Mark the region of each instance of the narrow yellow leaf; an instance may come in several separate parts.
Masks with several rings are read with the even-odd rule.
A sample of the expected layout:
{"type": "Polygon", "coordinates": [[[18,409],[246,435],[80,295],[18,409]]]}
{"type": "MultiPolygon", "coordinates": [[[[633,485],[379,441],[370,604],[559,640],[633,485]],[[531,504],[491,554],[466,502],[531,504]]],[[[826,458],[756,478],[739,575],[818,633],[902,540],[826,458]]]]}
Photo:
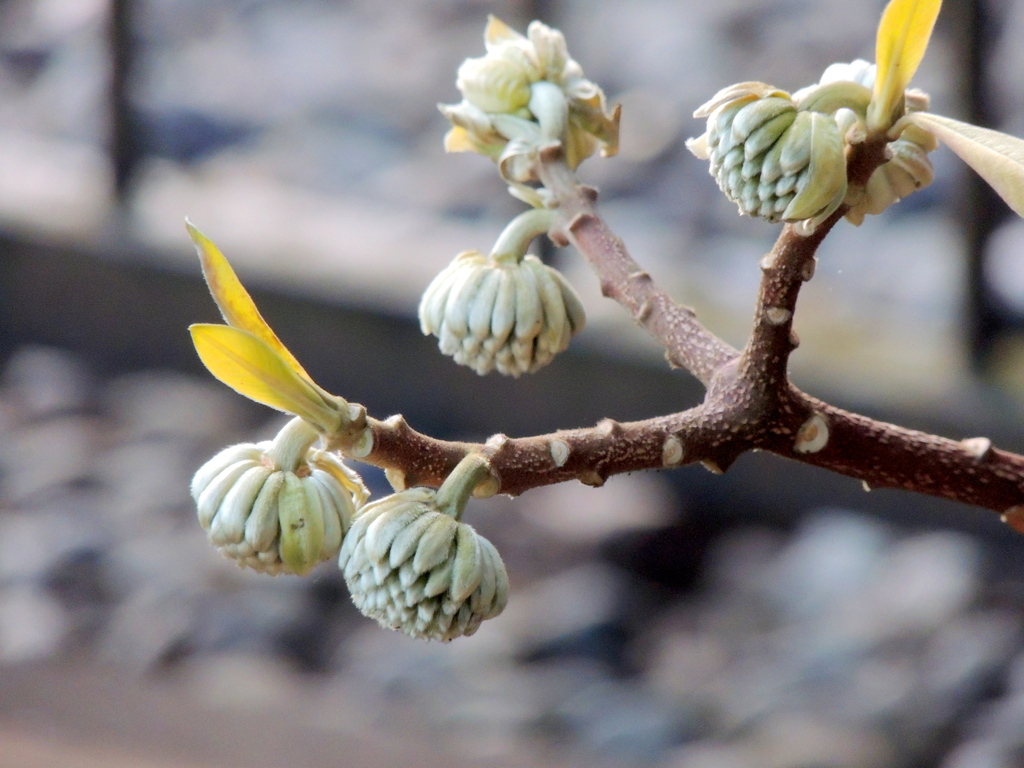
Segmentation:
{"type": "Polygon", "coordinates": [[[921,112],[910,115],[912,121],[929,131],[979,174],[1019,216],[1024,216],[1024,140],[994,130],[983,128],[935,114],[921,112]]]}
{"type": "Polygon", "coordinates": [[[203,363],[216,378],[241,394],[264,405],[299,416],[325,432],[335,428],[339,419],[338,413],[320,395],[317,388],[297,373],[279,353],[262,339],[249,331],[218,324],[195,324],[189,327],[194,345],[203,363]]]}
{"type": "Polygon", "coordinates": [[[941,5],[941,0],[891,0],[882,15],[876,38],[876,59],[877,69],[870,120],[873,125],[888,127],[885,123],[893,118],[892,112],[908,86],[926,51],[941,5]]]}
{"type": "Polygon", "coordinates": [[[310,377],[265,321],[228,261],[213,242],[207,238],[186,218],[186,228],[197,249],[206,283],[225,320],[229,325],[252,333],[276,350],[279,355],[296,372],[310,381],[310,377]]]}

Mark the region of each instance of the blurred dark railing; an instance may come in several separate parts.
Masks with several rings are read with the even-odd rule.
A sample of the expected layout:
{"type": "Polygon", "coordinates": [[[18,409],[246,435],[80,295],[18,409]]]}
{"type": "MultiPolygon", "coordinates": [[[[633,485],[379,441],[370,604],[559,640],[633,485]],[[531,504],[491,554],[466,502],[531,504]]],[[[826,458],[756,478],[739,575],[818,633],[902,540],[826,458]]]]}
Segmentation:
{"type": "MultiPolygon", "coordinates": [[[[1009,217],[1011,212],[991,188],[977,174],[969,173],[964,176],[964,197],[958,208],[965,244],[967,260],[966,279],[965,336],[973,369],[982,377],[989,370],[994,346],[1001,335],[1024,325],[1024,320],[1003,303],[992,289],[990,280],[986,275],[986,259],[992,235],[1009,217]]],[[[965,63],[959,89],[967,120],[978,125],[992,126],[997,116],[992,107],[992,89],[988,74],[988,63],[1001,26],[986,0],[962,0],[949,8],[947,22],[958,33],[951,37],[960,47],[958,59],[965,63]]]]}
{"type": "Polygon", "coordinates": [[[133,14],[136,4],[133,0],[111,0],[108,32],[109,54],[111,64],[109,97],[110,111],[110,136],[109,140],[115,199],[123,208],[130,195],[132,182],[139,162],[141,145],[138,122],[132,99],[133,80],[136,69],[138,36],[134,33],[133,14]]]}

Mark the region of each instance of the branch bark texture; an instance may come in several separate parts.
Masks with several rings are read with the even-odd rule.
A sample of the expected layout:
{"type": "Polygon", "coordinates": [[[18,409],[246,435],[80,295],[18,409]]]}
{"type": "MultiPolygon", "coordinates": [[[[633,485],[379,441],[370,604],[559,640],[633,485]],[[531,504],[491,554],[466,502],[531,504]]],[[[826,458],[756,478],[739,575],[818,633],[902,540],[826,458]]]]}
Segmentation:
{"type": "MultiPolygon", "coordinates": [[[[542,150],[537,167],[540,181],[557,198],[559,217],[549,236],[559,245],[573,245],[599,276],[602,294],[615,300],[664,347],[670,365],[685,368],[707,387],[703,404],[675,414],[625,424],[606,419],[593,427],[523,438],[495,435],[483,444],[440,441],[412,430],[401,417],[368,421],[375,437],[373,451],[361,460],[386,467],[395,486],[439,485],[464,455],[476,451],[488,456],[496,482],[486,491],[517,495],[534,487],[572,480],[600,486],[611,474],[700,462],[714,471],[725,471],[745,450],[760,449],[859,479],[869,488],[896,488],[963,502],[1001,512],[1015,527],[1024,517],[1024,457],[994,448],[985,437],[959,441],[915,431],[836,408],[799,390],[788,380],[788,358],[799,343],[792,329],[800,288],[813,277],[817,247],[846,211],[842,207],[808,236],[786,225],[771,252],[761,260],[762,278],[750,337],[744,349],[738,351],[709,331],[690,308],[677,304],[630,255],[622,241],[612,233],[596,210],[597,191],[580,184],[555,147],[542,150]]],[[[847,160],[851,188],[862,186],[884,159],[884,140],[857,145],[847,160]]]]}

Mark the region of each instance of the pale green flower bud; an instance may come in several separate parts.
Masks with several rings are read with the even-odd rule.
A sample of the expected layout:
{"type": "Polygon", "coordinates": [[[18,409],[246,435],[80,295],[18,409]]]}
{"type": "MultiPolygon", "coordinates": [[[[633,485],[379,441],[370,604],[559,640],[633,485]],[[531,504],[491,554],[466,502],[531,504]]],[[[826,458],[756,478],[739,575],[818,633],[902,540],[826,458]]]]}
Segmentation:
{"type": "MultiPolygon", "coordinates": [[[[529,145],[516,147],[515,154],[526,157],[542,143],[553,140],[563,142],[566,160],[573,168],[599,149],[604,156],[615,155],[618,144],[619,108],[608,109],[602,89],[585,77],[579,64],[570,57],[562,33],[537,21],[529,25],[528,36],[523,36],[492,16],[485,31],[486,56],[465,60],[459,69],[456,84],[463,96],[462,105],[441,105],[440,110],[456,125],[445,138],[447,151],[475,151],[497,160],[505,148],[499,137],[529,145]],[[553,85],[555,100],[549,92],[542,100],[537,98],[538,85],[553,85]],[[531,132],[516,122],[502,121],[498,117],[513,118],[533,123],[537,129],[531,132]],[[470,114],[470,107],[486,115],[486,122],[470,114]]],[[[525,183],[528,172],[519,170],[506,179],[513,183],[525,183]]]]}
{"type": "Polygon", "coordinates": [[[819,81],[820,85],[843,81],[852,82],[870,89],[874,87],[877,70],[876,65],[860,58],[848,63],[833,63],[826,68],[819,81]]]}
{"type": "Polygon", "coordinates": [[[832,118],[816,112],[801,111],[787,94],[760,83],[745,83],[725,89],[697,112],[697,116],[708,115],[707,133],[687,143],[693,154],[710,161],[710,171],[727,197],[738,205],[742,213],[775,221],[821,220],[831,214],[842,202],[846,192],[846,173],[844,147],[838,126],[832,118]]]}
{"type": "Polygon", "coordinates": [[[457,520],[474,488],[488,472],[485,460],[472,456],[460,464],[439,490],[413,487],[364,506],[355,519],[340,552],[339,563],[354,602],[361,612],[386,627],[399,630],[413,637],[446,641],[476,632],[482,622],[501,613],[508,601],[509,585],[505,566],[495,547],[470,526],[457,520]]]}
{"type": "Polygon", "coordinates": [[[585,326],[585,314],[579,296],[560,273],[530,255],[521,259],[486,257],[478,251],[465,251],[434,279],[424,294],[419,307],[420,324],[424,334],[437,336],[441,352],[482,375],[496,369],[503,374],[515,377],[538,370],[567,348],[571,337],[585,326]]]}
{"type": "Polygon", "coordinates": [[[530,85],[540,79],[540,73],[527,45],[514,41],[507,41],[494,47],[483,57],[466,59],[458,70],[456,85],[467,101],[485,112],[500,113],[514,113],[527,106],[530,98],[530,85]]]}
{"type": "Polygon", "coordinates": [[[240,566],[275,575],[282,573],[305,574],[315,565],[336,555],[341,546],[342,538],[357,510],[367,500],[368,492],[358,475],[333,454],[310,447],[317,437],[314,430],[299,418],[284,427],[275,440],[229,447],[210,459],[195,475],[191,488],[200,523],[207,532],[211,543],[240,566]]]}
{"type": "Polygon", "coordinates": [[[933,167],[927,155],[937,146],[934,137],[924,131],[917,133],[914,125],[915,131],[905,131],[904,136],[890,143],[886,149],[889,160],[874,171],[863,192],[857,199],[847,201],[851,206],[845,215],[850,222],[859,226],[866,215],[876,215],[910,194],[931,184],[934,179],[933,167]],[[920,143],[911,139],[919,139],[920,143]]]}

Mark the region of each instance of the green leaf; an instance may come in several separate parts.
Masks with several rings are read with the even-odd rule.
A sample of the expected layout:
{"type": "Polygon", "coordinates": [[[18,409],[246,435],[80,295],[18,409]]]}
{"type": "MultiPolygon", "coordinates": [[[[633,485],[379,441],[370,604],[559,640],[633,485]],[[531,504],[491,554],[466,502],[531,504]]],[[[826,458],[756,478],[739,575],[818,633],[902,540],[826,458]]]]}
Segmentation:
{"type": "Polygon", "coordinates": [[[941,0],[891,0],[884,11],[878,29],[876,41],[876,57],[877,71],[869,120],[871,127],[888,127],[894,118],[893,111],[900,102],[926,51],[941,5],[941,0]]]}
{"type": "Polygon", "coordinates": [[[993,188],[1015,213],[1024,217],[1024,140],[996,131],[980,127],[935,114],[920,112],[909,116],[910,120],[930,132],[969,165],[993,188]]]}
{"type": "Polygon", "coordinates": [[[335,408],[322,398],[317,388],[301,375],[273,348],[262,339],[248,331],[218,324],[195,324],[189,327],[195,348],[205,366],[217,379],[246,397],[275,409],[300,416],[323,432],[329,432],[337,427],[339,416],[335,408]]]}

